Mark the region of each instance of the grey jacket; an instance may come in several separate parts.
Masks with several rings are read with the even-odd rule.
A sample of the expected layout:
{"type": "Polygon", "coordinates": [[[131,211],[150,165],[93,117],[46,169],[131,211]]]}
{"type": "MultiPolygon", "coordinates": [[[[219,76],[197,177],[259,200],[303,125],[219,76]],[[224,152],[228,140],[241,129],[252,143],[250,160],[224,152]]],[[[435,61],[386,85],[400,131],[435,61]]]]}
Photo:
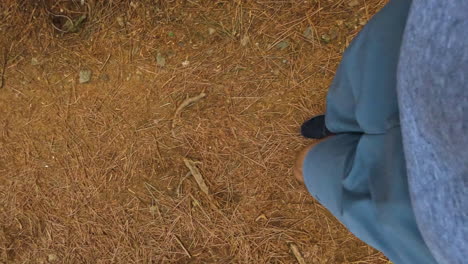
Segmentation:
{"type": "Polygon", "coordinates": [[[468,3],[464,0],[413,0],[406,27],[401,48],[398,72],[398,98],[411,197],[418,225],[426,243],[439,264],[457,264],[468,263],[468,3]]]}

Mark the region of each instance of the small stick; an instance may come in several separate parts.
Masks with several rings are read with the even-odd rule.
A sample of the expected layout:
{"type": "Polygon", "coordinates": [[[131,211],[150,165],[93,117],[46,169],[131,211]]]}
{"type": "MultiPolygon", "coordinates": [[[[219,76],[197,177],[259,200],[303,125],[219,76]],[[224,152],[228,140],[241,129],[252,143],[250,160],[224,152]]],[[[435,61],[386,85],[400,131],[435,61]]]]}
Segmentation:
{"type": "Polygon", "coordinates": [[[177,235],[174,235],[175,238],[178,243],[189,258],[192,258],[192,256],[185,246],[184,245],[177,235]]]}
{"type": "Polygon", "coordinates": [[[297,246],[295,243],[290,243],[289,246],[292,252],[297,260],[299,264],[306,264],[305,260],[302,255],[297,246]]]}
{"type": "Polygon", "coordinates": [[[195,164],[199,162],[184,158],[184,162],[187,167],[190,171],[190,173],[195,179],[199,187],[206,196],[209,202],[211,207],[216,210],[219,209],[219,205],[217,201],[210,195],[210,192],[208,187],[205,182],[203,177],[199,171],[195,164]]]}
{"type": "Polygon", "coordinates": [[[185,99],[179,106],[175,112],[174,115],[172,122],[171,129],[172,127],[172,134],[175,138],[175,130],[174,132],[176,118],[177,118],[181,111],[186,107],[198,101],[206,96],[207,95],[203,92],[198,95],[197,96],[185,99]]]}
{"type": "Polygon", "coordinates": [[[191,160],[184,158],[184,162],[187,168],[188,168],[195,179],[199,187],[205,194],[209,196],[210,194],[209,189],[204,180],[203,177],[196,166],[194,164],[195,162],[191,160]]]}

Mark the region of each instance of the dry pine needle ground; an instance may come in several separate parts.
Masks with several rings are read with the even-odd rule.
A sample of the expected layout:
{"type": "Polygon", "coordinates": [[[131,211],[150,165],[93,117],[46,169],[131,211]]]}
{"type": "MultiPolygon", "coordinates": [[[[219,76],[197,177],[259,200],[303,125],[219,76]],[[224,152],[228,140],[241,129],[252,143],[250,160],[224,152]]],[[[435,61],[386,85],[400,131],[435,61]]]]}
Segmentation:
{"type": "Polygon", "coordinates": [[[0,3],[1,84],[0,100],[0,263],[298,263],[389,263],[381,254],[365,245],[348,232],[291,177],[294,154],[307,142],[298,136],[299,124],[308,117],[323,111],[326,92],[343,50],[359,29],[385,2],[377,0],[342,1],[276,1],[146,0],[142,1],[54,0],[5,0],[0,3]],[[184,101],[205,92],[206,97],[175,112],[184,101]],[[184,163],[184,158],[190,161],[191,170],[184,163]],[[197,172],[199,182],[189,171],[197,172]]]}

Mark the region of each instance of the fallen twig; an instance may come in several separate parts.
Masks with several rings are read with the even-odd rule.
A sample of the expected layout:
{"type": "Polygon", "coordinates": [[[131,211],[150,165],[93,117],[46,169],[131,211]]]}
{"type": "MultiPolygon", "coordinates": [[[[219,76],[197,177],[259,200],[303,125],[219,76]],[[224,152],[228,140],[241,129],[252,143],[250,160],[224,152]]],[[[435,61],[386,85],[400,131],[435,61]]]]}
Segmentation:
{"type": "Polygon", "coordinates": [[[205,194],[209,196],[210,194],[209,189],[204,180],[201,174],[198,169],[194,164],[195,162],[186,158],[184,158],[184,162],[187,168],[188,168],[195,179],[199,187],[205,194]]]}
{"type": "Polygon", "coordinates": [[[207,186],[203,177],[199,171],[195,164],[198,163],[194,161],[186,158],[184,158],[184,162],[186,166],[190,171],[190,173],[195,179],[199,187],[203,193],[205,193],[213,209],[217,209],[220,207],[219,206],[216,200],[214,200],[210,193],[208,186],[207,186]]]}
{"type": "Polygon", "coordinates": [[[297,260],[299,264],[306,264],[305,260],[302,255],[297,246],[295,243],[290,243],[289,246],[292,252],[297,260]]]}
{"type": "Polygon", "coordinates": [[[175,124],[176,120],[181,111],[186,107],[198,101],[206,96],[207,95],[203,92],[198,95],[194,97],[188,98],[183,101],[176,110],[174,114],[171,127],[172,130],[172,134],[175,138],[175,130],[174,132],[175,124]]]}

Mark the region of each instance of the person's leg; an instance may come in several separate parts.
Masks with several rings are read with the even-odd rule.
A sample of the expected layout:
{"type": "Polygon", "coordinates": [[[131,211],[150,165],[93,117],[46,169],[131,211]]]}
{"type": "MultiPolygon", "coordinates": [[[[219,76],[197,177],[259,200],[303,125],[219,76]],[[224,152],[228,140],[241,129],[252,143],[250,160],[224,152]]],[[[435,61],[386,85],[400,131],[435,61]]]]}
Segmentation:
{"type": "MultiPolygon", "coordinates": [[[[328,91],[325,118],[326,128],[334,133],[355,133],[378,134],[384,133],[388,129],[399,125],[399,117],[396,93],[396,73],[401,42],[411,0],[391,0],[384,8],[373,17],[352,42],[345,52],[332,84],[328,91]]],[[[307,138],[318,133],[324,129],[319,121],[314,123],[310,120],[304,123],[302,134],[307,138]]]]}
{"type": "Polygon", "coordinates": [[[315,142],[304,149],[298,154],[294,171],[296,178],[305,185],[311,195],[325,206],[333,215],[341,215],[342,180],[347,174],[352,163],[356,147],[362,134],[339,134],[315,142]]]}
{"type": "Polygon", "coordinates": [[[298,155],[296,166],[302,166],[302,171],[295,169],[296,173],[302,172],[302,177],[296,175],[297,178],[302,179],[308,191],[341,222],[355,235],[371,246],[381,251],[395,263],[423,263],[434,264],[435,262],[421,236],[415,220],[409,195],[400,129],[397,127],[389,130],[384,134],[375,135],[357,134],[340,134],[325,139],[309,147],[298,155]]]}
{"type": "Polygon", "coordinates": [[[309,151],[316,145],[326,139],[327,138],[323,138],[325,139],[318,140],[302,149],[302,150],[298,152],[296,159],[295,165],[293,169],[293,173],[295,178],[301,183],[304,183],[303,170],[303,163],[306,156],[309,151]]]}

